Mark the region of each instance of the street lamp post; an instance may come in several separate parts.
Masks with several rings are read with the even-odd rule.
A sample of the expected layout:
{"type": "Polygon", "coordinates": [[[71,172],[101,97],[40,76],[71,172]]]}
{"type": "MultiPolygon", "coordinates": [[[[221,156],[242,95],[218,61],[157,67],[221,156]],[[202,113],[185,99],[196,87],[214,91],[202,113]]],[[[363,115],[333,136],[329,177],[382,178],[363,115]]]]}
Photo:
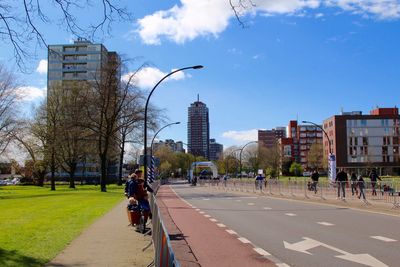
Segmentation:
{"type": "Polygon", "coordinates": [[[160,79],[150,92],[146,101],[145,107],[144,122],[144,165],[144,178],[147,183],[147,176],[148,172],[147,167],[147,113],[149,101],[154,91],[160,83],[170,76],[177,72],[189,69],[200,69],[204,67],[201,65],[195,65],[197,66],[186,67],[175,70],[171,72],[166,75],[161,79],[160,79]]]}
{"type": "Polygon", "coordinates": [[[332,182],[336,177],[336,159],[331,147],[331,141],[326,131],[319,125],[313,122],[307,121],[302,121],[302,123],[308,123],[313,125],[318,128],[322,130],[326,137],[328,141],[328,148],[329,152],[328,159],[328,165],[329,177],[332,182]]]}
{"type": "MultiPolygon", "coordinates": [[[[164,126],[157,131],[154,135],[151,142],[150,151],[150,159],[152,160],[153,154],[153,144],[155,139],[160,132],[164,129],[172,125],[176,125],[181,123],[179,122],[173,122],[175,123],[171,123],[164,126]]],[[[152,161],[150,163],[151,168],[152,166],[153,168],[152,164],[152,161]]]]}
{"type": "Polygon", "coordinates": [[[250,144],[254,143],[258,143],[258,141],[252,141],[250,142],[249,142],[243,146],[240,150],[239,158],[240,166],[240,179],[242,176],[242,153],[245,147],[249,145],[250,144]]]}

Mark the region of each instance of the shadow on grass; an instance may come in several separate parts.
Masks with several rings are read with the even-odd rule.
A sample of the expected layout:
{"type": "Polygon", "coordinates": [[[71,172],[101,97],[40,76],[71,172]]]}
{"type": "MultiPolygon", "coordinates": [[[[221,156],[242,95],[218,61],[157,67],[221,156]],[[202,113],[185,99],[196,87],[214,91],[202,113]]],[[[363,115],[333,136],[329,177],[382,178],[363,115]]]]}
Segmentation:
{"type": "Polygon", "coordinates": [[[4,267],[13,266],[21,266],[32,267],[43,266],[46,262],[47,261],[43,259],[39,259],[27,256],[20,254],[20,252],[15,250],[5,250],[1,248],[0,249],[0,266],[4,267]]]}
{"type": "Polygon", "coordinates": [[[70,195],[70,193],[50,193],[46,194],[40,194],[22,195],[16,195],[4,196],[0,196],[0,199],[14,199],[35,198],[45,197],[52,196],[57,196],[70,195]]]}

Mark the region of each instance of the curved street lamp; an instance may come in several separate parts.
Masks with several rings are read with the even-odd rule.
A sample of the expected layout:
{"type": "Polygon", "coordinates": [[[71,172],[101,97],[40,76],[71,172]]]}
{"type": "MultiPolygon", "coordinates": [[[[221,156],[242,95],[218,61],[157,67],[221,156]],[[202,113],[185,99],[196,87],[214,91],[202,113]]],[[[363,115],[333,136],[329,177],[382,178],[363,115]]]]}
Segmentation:
{"type": "Polygon", "coordinates": [[[239,155],[240,160],[239,158],[240,164],[240,179],[242,175],[242,153],[245,147],[249,145],[250,144],[254,143],[258,143],[258,141],[252,141],[250,142],[249,142],[243,146],[240,150],[240,157],[239,155]]]}
{"type": "Polygon", "coordinates": [[[152,139],[150,148],[151,156],[153,155],[153,144],[155,139],[160,132],[164,129],[172,125],[176,125],[181,123],[179,122],[173,122],[175,123],[171,123],[164,126],[157,131],[154,135],[152,139]]]}
{"type": "Polygon", "coordinates": [[[150,92],[148,97],[146,101],[145,107],[144,122],[144,165],[144,178],[147,183],[147,172],[148,174],[147,165],[147,113],[149,101],[154,91],[158,86],[161,82],[162,82],[167,78],[177,72],[189,69],[200,69],[204,67],[201,65],[196,65],[194,66],[186,67],[175,70],[171,72],[166,75],[161,79],[160,79],[150,92]]]}

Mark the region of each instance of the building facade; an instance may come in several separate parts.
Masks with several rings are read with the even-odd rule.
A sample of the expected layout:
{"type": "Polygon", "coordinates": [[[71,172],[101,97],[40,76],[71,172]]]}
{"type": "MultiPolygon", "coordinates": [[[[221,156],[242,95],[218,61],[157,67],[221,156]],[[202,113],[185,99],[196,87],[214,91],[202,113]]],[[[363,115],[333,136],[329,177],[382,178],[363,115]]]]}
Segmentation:
{"type": "MultiPolygon", "coordinates": [[[[118,68],[113,75],[115,90],[117,90],[121,76],[120,65],[120,56],[115,52],[110,52],[101,44],[95,44],[87,40],[81,38],[70,44],[48,45],[48,52],[47,93],[48,98],[59,90],[63,91],[64,95],[68,95],[69,90],[89,90],[97,83],[101,83],[106,69],[118,68]]],[[[100,171],[97,153],[93,145],[93,151],[88,153],[85,157],[85,162],[78,163],[76,177],[84,177],[89,180],[100,175],[100,171]]],[[[118,155],[120,150],[118,144],[111,144],[108,168],[108,175],[113,178],[117,177],[119,171],[118,164],[119,159],[118,155]]],[[[66,176],[65,172],[59,172],[59,176],[66,176]]],[[[85,145],[90,146],[87,142],[85,145]]]]}
{"type": "Polygon", "coordinates": [[[285,138],[286,136],[286,131],[285,127],[277,127],[277,128],[270,130],[258,130],[258,144],[266,148],[271,148],[276,145],[278,144],[278,140],[281,138],[285,138]]]}
{"type": "Polygon", "coordinates": [[[176,142],[172,139],[166,139],[165,141],[159,140],[159,141],[154,143],[153,146],[153,154],[159,149],[162,147],[167,147],[173,152],[183,152],[184,154],[185,150],[183,148],[183,142],[179,141],[176,142]]]}
{"type": "MultiPolygon", "coordinates": [[[[400,118],[397,107],[393,108],[378,108],[371,111],[369,115],[362,115],[361,112],[353,113],[344,113],[341,115],[336,115],[324,121],[323,126],[329,137],[333,153],[336,155],[336,163],[338,168],[343,168],[360,173],[366,173],[373,168],[377,168],[381,174],[400,174],[400,155],[399,151],[400,143],[400,118]]],[[[327,154],[329,150],[329,143],[326,137],[324,137],[324,153],[327,154]]]]}
{"type": "Polygon", "coordinates": [[[223,157],[223,145],[218,143],[217,143],[215,139],[210,139],[210,147],[209,145],[210,151],[210,155],[209,160],[213,161],[217,161],[218,160],[222,157],[223,157]]]}
{"type": "Polygon", "coordinates": [[[206,105],[198,99],[193,103],[192,103],[188,109],[188,151],[192,154],[198,156],[202,156],[209,160],[210,154],[210,150],[209,148],[210,144],[209,140],[210,135],[209,122],[209,111],[206,105]]]}

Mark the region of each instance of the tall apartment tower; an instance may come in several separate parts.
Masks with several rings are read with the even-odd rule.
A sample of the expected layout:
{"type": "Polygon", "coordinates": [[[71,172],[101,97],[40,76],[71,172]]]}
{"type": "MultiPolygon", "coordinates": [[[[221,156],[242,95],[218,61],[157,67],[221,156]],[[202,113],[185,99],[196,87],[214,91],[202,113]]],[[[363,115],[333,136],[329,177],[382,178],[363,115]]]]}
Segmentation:
{"type": "Polygon", "coordinates": [[[188,151],[194,155],[198,156],[202,156],[209,160],[209,141],[210,137],[209,124],[209,111],[207,107],[204,103],[200,101],[199,96],[196,102],[192,103],[188,109],[188,151]]]}
{"type": "MultiPolygon", "coordinates": [[[[95,44],[85,39],[80,38],[70,44],[48,45],[48,68],[47,91],[48,97],[57,90],[68,90],[72,88],[77,88],[80,90],[85,90],[96,83],[101,81],[103,71],[114,64],[118,67],[115,79],[116,82],[120,81],[121,74],[119,69],[120,57],[116,52],[110,52],[101,44],[95,44]]],[[[90,162],[86,162],[83,166],[79,163],[76,176],[92,174],[95,176],[98,175],[97,153],[94,151],[88,155],[90,162]],[[87,169],[86,171],[81,168],[87,169]]],[[[115,157],[115,161],[113,157],[108,167],[108,174],[112,177],[116,175],[118,171],[116,167],[116,161],[119,157],[115,157]]],[[[113,156],[118,153],[118,146],[116,145],[110,150],[113,156]]]]}

